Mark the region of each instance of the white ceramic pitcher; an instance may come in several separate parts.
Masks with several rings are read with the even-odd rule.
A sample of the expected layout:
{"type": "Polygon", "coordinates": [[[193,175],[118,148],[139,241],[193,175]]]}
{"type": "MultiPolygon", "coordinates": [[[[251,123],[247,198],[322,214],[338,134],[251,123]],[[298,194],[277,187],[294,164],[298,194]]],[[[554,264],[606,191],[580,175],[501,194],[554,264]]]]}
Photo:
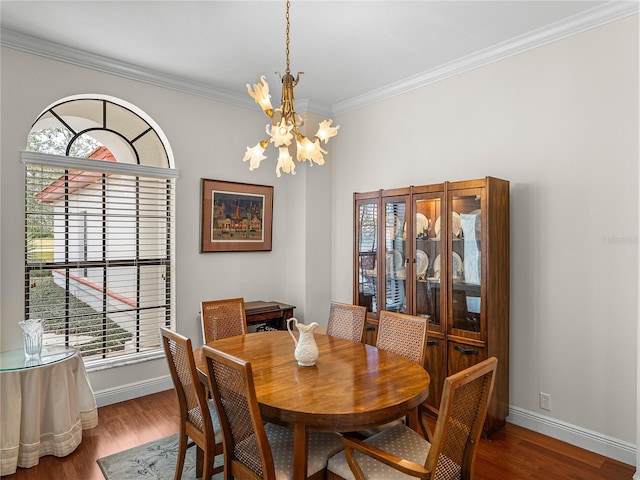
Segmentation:
{"type": "Polygon", "coordinates": [[[293,317],[287,320],[287,329],[294,341],[295,349],[294,355],[300,366],[314,366],[319,354],[318,348],[312,331],[318,326],[318,323],[314,322],[308,325],[298,323],[297,319],[293,317]],[[291,329],[291,325],[292,321],[299,331],[299,339],[296,338],[291,329]]]}

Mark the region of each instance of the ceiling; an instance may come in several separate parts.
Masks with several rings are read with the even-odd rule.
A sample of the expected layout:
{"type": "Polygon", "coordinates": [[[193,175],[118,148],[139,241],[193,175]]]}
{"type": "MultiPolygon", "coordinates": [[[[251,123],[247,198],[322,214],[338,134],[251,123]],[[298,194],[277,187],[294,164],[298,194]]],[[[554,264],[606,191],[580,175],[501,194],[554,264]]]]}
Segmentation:
{"type": "MultiPolygon", "coordinates": [[[[637,1],[559,1],[330,1],[292,0],[290,12],[290,56],[292,73],[305,72],[295,90],[297,100],[318,113],[340,113],[483,64],[639,11],[637,1]]],[[[260,75],[266,75],[275,104],[280,99],[279,76],[285,69],[285,1],[21,1],[1,0],[2,45],[8,46],[195,93],[249,106],[252,102],[246,92],[246,83],[256,83],[260,75]]]]}

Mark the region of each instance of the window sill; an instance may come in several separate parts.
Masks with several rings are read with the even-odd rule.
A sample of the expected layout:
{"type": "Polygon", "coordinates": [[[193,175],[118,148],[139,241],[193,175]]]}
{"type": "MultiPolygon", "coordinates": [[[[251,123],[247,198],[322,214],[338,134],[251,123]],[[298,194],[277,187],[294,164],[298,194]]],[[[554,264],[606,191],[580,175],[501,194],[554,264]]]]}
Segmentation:
{"type": "Polygon", "coordinates": [[[86,372],[94,372],[119,367],[140,363],[165,357],[164,351],[160,349],[146,352],[120,356],[113,359],[95,360],[85,363],[86,372]]]}

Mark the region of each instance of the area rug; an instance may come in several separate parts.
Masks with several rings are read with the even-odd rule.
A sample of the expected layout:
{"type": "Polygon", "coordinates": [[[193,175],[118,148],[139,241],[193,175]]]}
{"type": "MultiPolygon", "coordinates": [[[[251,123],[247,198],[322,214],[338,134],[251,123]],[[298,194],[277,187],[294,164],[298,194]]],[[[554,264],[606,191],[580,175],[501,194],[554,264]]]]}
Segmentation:
{"type": "MultiPolygon", "coordinates": [[[[179,435],[174,435],[141,445],[97,460],[99,465],[106,480],[137,480],[142,479],[165,480],[172,480],[174,476],[177,456],[179,435]]],[[[195,458],[196,450],[195,446],[187,450],[182,479],[187,480],[195,479],[195,458]]],[[[224,476],[220,473],[213,476],[213,480],[221,480],[224,476]]],[[[217,456],[215,465],[222,464],[222,456],[217,456]]]]}

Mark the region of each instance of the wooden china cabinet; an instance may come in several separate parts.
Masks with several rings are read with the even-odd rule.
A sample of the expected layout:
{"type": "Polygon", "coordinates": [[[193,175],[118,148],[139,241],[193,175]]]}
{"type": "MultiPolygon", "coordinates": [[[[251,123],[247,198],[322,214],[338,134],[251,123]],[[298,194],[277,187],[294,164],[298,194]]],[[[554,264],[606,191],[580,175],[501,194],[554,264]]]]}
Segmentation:
{"type": "Polygon", "coordinates": [[[401,312],[426,318],[429,326],[425,366],[431,377],[430,394],[427,402],[436,414],[440,402],[444,380],[448,376],[491,356],[498,357],[498,366],[493,394],[485,424],[485,436],[503,426],[508,413],[509,377],[509,182],[491,177],[482,179],[434,184],[354,194],[354,304],[367,306],[368,314],[365,341],[375,345],[378,313],[382,310],[401,312]]]}

